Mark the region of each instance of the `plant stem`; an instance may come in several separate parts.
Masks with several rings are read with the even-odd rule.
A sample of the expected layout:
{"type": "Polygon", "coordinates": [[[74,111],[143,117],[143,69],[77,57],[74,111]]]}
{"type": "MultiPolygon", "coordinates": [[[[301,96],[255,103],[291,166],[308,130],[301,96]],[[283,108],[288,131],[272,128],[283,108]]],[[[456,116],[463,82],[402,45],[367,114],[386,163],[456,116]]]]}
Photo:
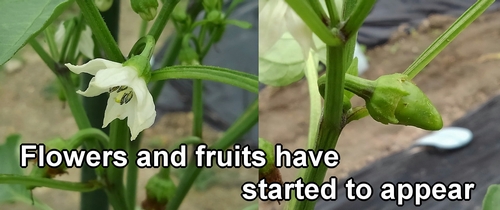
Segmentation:
{"type": "Polygon", "coordinates": [[[359,29],[375,4],[377,0],[359,0],[354,10],[350,16],[349,17],[342,30],[343,31],[345,36],[349,38],[358,32],[359,29]]]}
{"type": "MultiPolygon", "coordinates": [[[[119,15],[120,1],[113,1],[113,4],[109,10],[100,14],[93,1],[83,0],[76,0],[85,19],[92,31],[100,47],[105,53],[107,58],[116,62],[124,62],[125,59],[119,48],[117,43],[118,39],[118,19],[119,15]],[[104,22],[103,16],[107,20],[104,22]]],[[[81,210],[93,210],[108,209],[108,198],[114,209],[127,210],[129,209],[126,204],[123,189],[123,180],[119,180],[111,179],[108,175],[108,170],[106,170],[105,174],[101,174],[101,178],[107,182],[106,197],[103,191],[98,191],[90,193],[83,193],[81,197],[81,210]]],[[[83,103],[89,112],[88,114],[93,127],[101,127],[107,99],[106,94],[101,96],[90,98],[85,98],[83,103]]],[[[84,166],[82,169],[82,180],[88,180],[97,178],[93,169],[84,166]]],[[[89,75],[82,75],[83,85],[87,85],[92,77],[89,75]]],[[[113,140],[116,138],[110,138],[110,146],[116,146],[113,140]]],[[[113,170],[113,166],[108,169],[113,170]]]]}
{"type": "MultiPolygon", "coordinates": [[[[117,62],[124,62],[125,60],[118,46],[118,45],[100,14],[98,8],[95,6],[94,1],[84,0],[76,0],[76,1],[80,8],[82,13],[90,27],[94,35],[97,39],[101,48],[103,49],[107,57],[111,60],[117,62]]],[[[106,12],[114,11],[117,12],[116,14],[118,17],[119,9],[113,9],[114,5],[119,5],[119,1],[114,1],[111,9],[106,12]]],[[[118,22],[115,23],[118,24],[118,22]]]]}
{"type": "Polygon", "coordinates": [[[0,184],[19,184],[28,186],[45,187],[62,190],[68,191],[83,192],[88,192],[93,191],[102,187],[102,185],[97,182],[79,183],[64,181],[62,181],[45,178],[27,176],[8,174],[0,174],[0,184]]]}
{"type": "Polygon", "coordinates": [[[129,143],[129,164],[127,168],[126,187],[126,198],[129,202],[129,206],[135,209],[136,201],[137,184],[138,178],[138,171],[139,169],[135,163],[136,163],[137,157],[136,155],[140,147],[140,145],[142,141],[142,132],[137,138],[137,139],[129,143]]]}
{"type": "Polygon", "coordinates": [[[192,132],[193,136],[200,137],[198,138],[203,139],[203,96],[202,98],[203,90],[203,84],[202,80],[198,79],[194,79],[196,80],[193,80],[193,99],[192,103],[193,121],[193,125],[192,132]]]}
{"type": "MultiPolygon", "coordinates": [[[[258,121],[258,101],[253,102],[247,109],[231,126],[218,141],[213,144],[209,149],[225,149],[235,143],[238,139],[252,128],[258,121]]],[[[177,210],[191,187],[193,183],[203,168],[197,168],[195,162],[194,158],[190,163],[186,169],[185,175],[181,179],[174,197],[168,204],[167,207],[168,210],[177,210]]]]}
{"type": "Polygon", "coordinates": [[[32,47],[42,59],[45,63],[57,77],[63,88],[64,93],[65,93],[68,104],[76,122],[77,126],[81,129],[88,128],[90,127],[90,123],[87,117],[84,109],[80,102],[77,94],[71,80],[68,75],[64,75],[58,70],[59,66],[42,47],[34,38],[29,42],[32,47]]]}
{"type": "Polygon", "coordinates": [[[30,46],[32,47],[42,60],[53,73],[57,75],[56,68],[57,64],[53,59],[43,48],[38,42],[35,38],[34,38],[29,41],[30,46]]]}
{"type": "Polygon", "coordinates": [[[373,92],[374,82],[366,79],[355,76],[349,74],[345,74],[345,90],[347,90],[366,100],[367,99],[371,96],[373,92]]]}
{"type": "Polygon", "coordinates": [[[181,66],[172,66],[163,68],[152,72],[151,77],[151,81],[165,80],[170,79],[197,79],[210,80],[236,86],[254,93],[258,93],[258,80],[257,76],[250,74],[220,67],[206,66],[195,65],[191,66],[187,65],[183,65],[181,66]]]}
{"type": "Polygon", "coordinates": [[[149,31],[149,35],[153,36],[155,40],[159,40],[158,39],[167,23],[173,10],[180,0],[169,0],[167,1],[163,1],[163,5],[157,17],[149,31]]]}
{"type": "MultiPolygon", "coordinates": [[[[111,124],[110,129],[110,150],[117,150],[119,149],[127,151],[128,146],[128,142],[130,141],[129,131],[126,120],[115,119],[111,124]]],[[[114,189],[116,193],[123,195],[123,196],[119,196],[122,200],[125,191],[123,184],[124,176],[124,168],[110,167],[108,169],[108,181],[113,189],[114,189]]],[[[123,200],[125,202],[127,200],[123,200]]]]}
{"type": "Polygon", "coordinates": [[[420,53],[419,57],[402,73],[408,75],[408,79],[412,79],[428,64],[455,38],[469,25],[478,17],[495,1],[493,0],[479,0],[475,3],[464,13],[442,34],[421,54],[420,53]]]}
{"type": "MultiPolygon", "coordinates": [[[[165,67],[172,66],[175,62],[177,58],[179,50],[181,49],[183,36],[179,35],[180,34],[175,34],[175,38],[172,40],[174,40],[169,46],[161,65],[161,67],[165,67]]],[[[153,100],[156,101],[161,92],[162,88],[165,83],[164,79],[159,81],[156,81],[153,85],[151,89],[151,93],[153,97],[153,100]]]]}
{"type": "Polygon", "coordinates": [[[300,17],[319,38],[326,44],[330,46],[334,46],[338,45],[342,43],[342,39],[336,35],[331,32],[328,28],[316,14],[313,8],[306,1],[302,0],[285,0],[289,5],[300,17]]]}
{"type": "MultiPolygon", "coordinates": [[[[314,148],[315,151],[324,150],[335,149],[335,147],[342,129],[342,114],[344,91],[344,83],[346,72],[352,61],[356,38],[356,35],[340,46],[327,46],[327,70],[325,75],[326,79],[324,100],[324,110],[319,127],[317,141],[314,148]]],[[[327,169],[326,165],[322,164],[318,167],[309,167],[304,170],[301,170],[299,177],[303,177],[304,183],[316,183],[317,185],[321,185],[324,179],[327,169]]],[[[314,209],[316,201],[305,200],[303,201],[299,201],[292,195],[292,199],[288,205],[289,209],[297,210],[308,209],[314,209]]]]}
{"type": "Polygon", "coordinates": [[[146,35],[146,33],[148,25],[148,21],[143,20],[142,19],[141,24],[139,32],[139,38],[140,38],[146,35]]]}
{"type": "Polygon", "coordinates": [[[93,139],[98,140],[100,144],[104,146],[104,148],[108,148],[109,137],[101,130],[94,128],[88,128],[80,130],[75,134],[73,135],[69,141],[71,142],[70,148],[77,148],[85,142],[87,141],[85,140],[93,139]]]}
{"type": "Polygon", "coordinates": [[[55,44],[54,35],[55,33],[53,28],[52,25],[50,25],[44,30],[44,34],[48,44],[50,52],[52,56],[55,60],[59,60],[59,51],[56,42],[55,44]]]}
{"type": "Polygon", "coordinates": [[[341,20],[340,15],[338,11],[336,3],[334,1],[336,0],[325,0],[325,1],[329,15],[330,19],[330,26],[334,27],[338,27],[339,24],[341,20]]]}

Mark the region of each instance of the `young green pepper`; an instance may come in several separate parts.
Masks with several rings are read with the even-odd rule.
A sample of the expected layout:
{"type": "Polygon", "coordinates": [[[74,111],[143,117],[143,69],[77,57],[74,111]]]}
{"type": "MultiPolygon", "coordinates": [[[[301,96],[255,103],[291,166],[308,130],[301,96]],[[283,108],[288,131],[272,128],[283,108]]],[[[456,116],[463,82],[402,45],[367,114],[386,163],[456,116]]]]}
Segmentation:
{"type": "Polygon", "coordinates": [[[379,77],[376,81],[371,81],[350,75],[346,75],[346,89],[365,99],[367,110],[373,119],[384,124],[392,124],[409,125],[428,130],[440,130],[443,126],[443,122],[440,114],[427,97],[406,75],[397,73],[390,75],[386,75],[379,77]]]}

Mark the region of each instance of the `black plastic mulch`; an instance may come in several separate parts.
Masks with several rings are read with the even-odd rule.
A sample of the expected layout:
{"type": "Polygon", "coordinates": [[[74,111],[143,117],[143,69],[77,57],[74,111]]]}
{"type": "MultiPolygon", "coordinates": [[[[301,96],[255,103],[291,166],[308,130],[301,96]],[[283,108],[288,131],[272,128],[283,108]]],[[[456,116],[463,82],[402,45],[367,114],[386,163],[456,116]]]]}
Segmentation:
{"type": "Polygon", "coordinates": [[[352,209],[369,210],[412,209],[439,210],[470,210],[481,209],[482,200],[489,185],[500,183],[500,96],[496,96],[481,107],[454,122],[452,126],[464,127],[470,129],[474,136],[470,144],[460,149],[453,151],[439,151],[435,149],[428,148],[413,154],[410,148],[379,160],[352,174],[355,183],[365,182],[370,183],[374,191],[373,196],[367,201],[347,201],[344,185],[345,180],[339,180],[337,187],[337,201],[318,201],[315,210],[348,210],[352,209]],[[397,207],[395,201],[384,201],[379,197],[380,187],[385,182],[408,182],[412,183],[421,182],[426,182],[430,184],[441,182],[447,185],[452,182],[476,182],[476,187],[472,192],[471,201],[451,201],[447,199],[441,201],[437,201],[431,198],[425,202],[418,208],[413,204],[413,200],[406,201],[404,207],[397,207]]]}

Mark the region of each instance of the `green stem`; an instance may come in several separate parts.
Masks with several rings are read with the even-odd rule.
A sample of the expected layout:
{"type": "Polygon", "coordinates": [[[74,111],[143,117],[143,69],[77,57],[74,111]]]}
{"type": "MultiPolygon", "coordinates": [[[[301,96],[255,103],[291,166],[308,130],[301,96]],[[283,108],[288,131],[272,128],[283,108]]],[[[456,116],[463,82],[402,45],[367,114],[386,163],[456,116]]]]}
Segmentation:
{"type": "Polygon", "coordinates": [[[330,25],[333,27],[338,27],[339,24],[341,20],[336,3],[334,1],[336,0],[325,0],[325,1],[329,15],[330,19],[330,25]]]}
{"type": "MultiPolygon", "coordinates": [[[[238,139],[252,128],[258,121],[258,101],[255,101],[231,126],[218,141],[213,144],[210,148],[211,150],[216,149],[225,149],[235,143],[238,139]]],[[[174,197],[168,204],[167,207],[168,210],[177,210],[197,177],[200,173],[203,168],[197,168],[193,158],[186,170],[185,175],[181,179],[174,197]]]]}
{"type": "Polygon", "coordinates": [[[129,164],[127,168],[126,187],[126,197],[129,202],[129,206],[133,208],[134,210],[136,203],[137,182],[138,180],[138,171],[139,169],[135,163],[137,159],[136,155],[140,147],[140,146],[142,139],[142,134],[140,134],[137,139],[129,143],[129,162],[132,164],[129,164]]]}
{"type": "Polygon", "coordinates": [[[45,178],[27,176],[8,174],[0,174],[0,184],[19,184],[28,186],[45,187],[62,190],[68,191],[83,192],[88,192],[93,191],[102,187],[102,185],[97,182],[79,183],[64,181],[62,181],[45,178]]]}
{"type": "Polygon", "coordinates": [[[408,75],[408,79],[412,79],[428,64],[455,38],[469,25],[478,17],[495,1],[493,0],[479,0],[475,3],[464,13],[442,34],[406,69],[406,70],[402,73],[408,75]]]}
{"type": "Polygon", "coordinates": [[[139,33],[139,38],[145,36],[146,34],[147,29],[148,25],[149,22],[141,19],[142,20],[141,23],[139,33]]]}
{"type": "Polygon", "coordinates": [[[74,135],[72,136],[70,140],[71,144],[70,148],[77,148],[85,142],[90,139],[94,139],[98,141],[102,146],[103,144],[103,148],[108,148],[109,137],[101,130],[94,128],[87,128],[79,131],[74,135]]]}
{"type": "MultiPolygon", "coordinates": [[[[175,38],[172,40],[174,40],[169,46],[161,65],[163,67],[172,66],[175,62],[177,58],[179,50],[181,49],[183,37],[179,34],[175,34],[175,38]]],[[[153,100],[156,101],[161,92],[162,89],[165,83],[165,80],[161,80],[154,83],[151,89],[151,93],[153,97],[153,100]]]]}
{"type": "MultiPolygon", "coordinates": [[[[80,8],[82,13],[86,20],[94,35],[97,39],[101,48],[102,48],[108,58],[113,61],[120,62],[120,63],[126,61],[120,50],[117,43],[113,37],[111,33],[94,3],[94,1],[86,0],[76,0],[76,1],[80,8]]],[[[113,2],[117,5],[118,3],[113,2]]]]}
{"type": "MultiPolygon", "coordinates": [[[[192,145],[197,145],[203,143],[199,137],[194,136],[190,136],[182,139],[181,140],[170,147],[169,151],[171,151],[180,147],[181,144],[192,145]]],[[[159,173],[158,173],[160,177],[165,178],[169,178],[170,176],[170,168],[168,167],[161,167],[159,173]]]]}
{"type": "Polygon", "coordinates": [[[345,77],[346,81],[345,82],[345,90],[347,90],[351,92],[364,99],[367,99],[371,97],[373,93],[374,83],[376,82],[369,80],[365,79],[355,76],[348,74],[346,74],[345,77]]]}
{"type": "Polygon", "coordinates": [[[53,59],[43,48],[38,42],[35,38],[34,38],[29,41],[30,46],[32,47],[42,60],[53,73],[57,75],[56,68],[57,64],[53,59]]]}
{"type": "Polygon", "coordinates": [[[163,1],[163,5],[158,15],[151,28],[150,29],[148,34],[152,36],[156,39],[157,41],[168,21],[173,10],[176,6],[180,0],[170,0],[166,1],[163,1]]]}
{"type": "Polygon", "coordinates": [[[359,0],[354,10],[350,16],[349,17],[342,31],[343,31],[345,36],[349,38],[358,32],[359,28],[360,28],[376,2],[376,0],[359,0]]]}
{"type": "MultiPolygon", "coordinates": [[[[346,45],[335,47],[327,47],[327,63],[324,112],[320,122],[317,140],[314,150],[317,151],[321,149],[322,150],[334,149],[338,140],[342,127],[342,109],[343,105],[345,73],[352,60],[352,55],[349,48],[354,48],[354,43],[352,41],[348,41],[346,45]]],[[[300,177],[302,177],[305,183],[315,183],[319,185],[323,182],[327,169],[326,165],[322,164],[318,168],[310,167],[301,171],[300,177]]],[[[292,199],[288,205],[289,209],[297,210],[308,209],[314,209],[316,201],[304,200],[306,201],[298,201],[293,195],[292,199]]]]}
{"type": "Polygon", "coordinates": [[[65,93],[68,104],[76,122],[79,129],[90,128],[90,123],[87,117],[84,109],[79,100],[78,96],[72,83],[71,78],[70,79],[67,71],[65,75],[60,70],[58,65],[35,39],[32,39],[29,43],[45,63],[57,77],[63,88],[64,93],[65,93]]]}
{"type": "Polygon", "coordinates": [[[49,26],[44,30],[45,37],[47,41],[52,58],[56,59],[54,60],[59,60],[59,50],[56,43],[54,39],[54,35],[55,33],[53,27],[51,26],[53,25],[49,26]]]}
{"type": "Polygon", "coordinates": [[[65,63],[66,61],[64,60],[66,57],[69,45],[72,37],[75,33],[75,29],[74,31],[75,25],[75,21],[73,18],[69,23],[66,29],[65,30],[64,39],[61,48],[61,52],[59,58],[58,57],[60,63],[65,63]]]}
{"type": "Polygon", "coordinates": [[[78,56],[79,52],[77,52],[78,46],[82,32],[83,31],[85,27],[85,23],[83,19],[83,18],[80,17],[76,27],[74,28],[77,29],[73,32],[74,36],[72,36],[71,42],[69,46],[69,49],[63,61],[68,62],[72,62],[76,60],[78,56]]]}
{"type": "Polygon", "coordinates": [[[196,80],[193,80],[193,92],[192,111],[194,116],[193,119],[193,125],[192,132],[193,136],[200,137],[198,138],[203,139],[203,96],[202,98],[203,90],[203,84],[202,80],[198,79],[194,79],[196,80]]]}
{"type": "Polygon", "coordinates": [[[236,86],[254,93],[258,93],[258,80],[257,76],[246,73],[228,69],[219,67],[194,65],[194,66],[183,65],[181,66],[176,66],[166,67],[152,72],[151,77],[151,81],[165,80],[170,79],[195,79],[210,80],[236,86]]]}
{"type": "MultiPolygon", "coordinates": [[[[130,140],[129,129],[125,120],[116,119],[111,123],[110,130],[110,150],[116,150],[120,149],[123,150],[127,150],[128,144],[130,140]]],[[[127,206],[126,210],[131,208],[130,207],[125,199],[125,190],[123,182],[124,180],[124,168],[110,167],[108,169],[108,181],[110,186],[113,190],[111,194],[114,194],[117,198],[116,202],[122,203],[123,206],[127,206]]]]}
{"type": "Polygon", "coordinates": [[[302,0],[285,0],[289,5],[300,17],[319,38],[326,44],[330,46],[334,46],[339,45],[343,42],[341,38],[336,34],[332,33],[328,28],[316,14],[313,8],[306,1],[302,0]]]}

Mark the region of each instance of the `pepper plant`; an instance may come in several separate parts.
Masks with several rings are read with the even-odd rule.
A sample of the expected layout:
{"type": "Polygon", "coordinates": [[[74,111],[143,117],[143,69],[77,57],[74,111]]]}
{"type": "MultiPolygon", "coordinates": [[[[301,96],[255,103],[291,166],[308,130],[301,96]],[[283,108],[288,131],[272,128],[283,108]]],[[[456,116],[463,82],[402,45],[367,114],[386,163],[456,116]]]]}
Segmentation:
{"type": "MultiPolygon", "coordinates": [[[[259,68],[259,80],[266,84],[276,86],[286,86],[305,76],[308,82],[310,101],[310,123],[307,149],[322,150],[335,149],[341,131],[350,122],[369,116],[381,123],[413,126],[428,130],[440,130],[443,126],[442,118],[428,98],[412,81],[452,40],[492,4],[494,0],[479,0],[465,12],[442,34],[403,72],[390,75],[384,75],[373,81],[357,77],[357,59],[353,57],[358,31],[376,2],[375,0],[260,0],[260,14],[259,31],[260,35],[259,68]],[[350,99],[355,95],[364,99],[366,105],[358,107],[352,107],[350,99]],[[326,65],[326,73],[318,78],[318,60],[326,65]]],[[[299,177],[306,183],[322,184],[328,168],[322,163],[319,167],[310,167],[300,170],[299,177]]],[[[306,200],[297,200],[294,195],[285,207],[295,210],[313,209],[316,201],[306,200]]],[[[268,162],[269,166],[259,169],[260,176],[275,182],[283,182],[272,162],[268,162]]],[[[483,209],[493,209],[499,198],[498,185],[493,185],[489,190],[484,202],[483,209]]],[[[273,147],[265,140],[261,138],[261,148],[266,151],[273,147]]]]}
{"type": "MultiPolygon", "coordinates": [[[[147,197],[141,204],[136,204],[138,168],[135,164],[135,155],[139,149],[142,131],[152,126],[156,118],[155,103],[166,80],[177,79],[193,79],[193,98],[192,111],[194,116],[192,136],[179,140],[178,144],[182,143],[196,145],[204,142],[202,130],[203,118],[203,80],[210,80],[235,86],[256,94],[258,90],[257,76],[226,68],[203,65],[204,58],[213,45],[220,41],[227,25],[233,25],[246,29],[252,27],[249,23],[228,18],[241,1],[232,1],[228,7],[223,6],[223,0],[202,0],[190,1],[170,0],[133,0],[129,1],[111,0],[1,0],[0,5],[0,65],[8,61],[18,50],[27,45],[35,51],[55,76],[61,88],[61,99],[66,101],[80,130],[68,139],[55,138],[44,142],[48,150],[70,150],[74,149],[126,151],[129,155],[128,165],[90,168],[85,165],[82,169],[82,182],[71,182],[55,180],[56,176],[65,174],[67,169],[64,164],[56,168],[35,166],[26,176],[19,166],[16,153],[20,135],[10,135],[4,145],[0,146],[0,174],[0,201],[19,200],[34,204],[41,209],[51,209],[30,196],[29,190],[39,187],[45,187],[82,193],[80,209],[87,210],[108,209],[109,204],[116,210],[132,210],[140,206],[144,209],[178,209],[201,170],[191,161],[177,185],[172,181],[169,168],[161,168],[157,174],[150,178],[145,188],[147,197]],[[136,43],[128,53],[122,52],[118,46],[118,23],[120,4],[129,4],[142,22],[137,31],[139,35],[136,43]],[[169,21],[175,26],[172,40],[164,57],[156,58],[162,62],[159,69],[151,69],[151,60],[160,37],[169,21]],[[60,20],[61,14],[76,5],[80,12],[67,19],[60,20]],[[18,194],[10,196],[9,192],[18,194]]],[[[227,149],[258,122],[258,102],[255,101],[223,135],[219,140],[210,145],[210,149],[227,149]]]]}

